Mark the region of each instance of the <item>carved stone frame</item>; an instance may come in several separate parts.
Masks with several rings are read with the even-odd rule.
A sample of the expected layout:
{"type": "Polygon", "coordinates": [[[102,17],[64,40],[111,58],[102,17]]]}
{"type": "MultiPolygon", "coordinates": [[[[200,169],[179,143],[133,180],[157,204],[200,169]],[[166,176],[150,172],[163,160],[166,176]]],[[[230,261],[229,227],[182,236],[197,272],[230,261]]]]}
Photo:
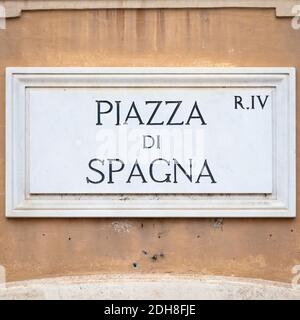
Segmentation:
{"type": "Polygon", "coordinates": [[[289,68],[7,68],[6,137],[6,217],[13,217],[199,217],[296,217],[295,145],[295,68],[289,68]],[[187,194],[181,195],[124,195],[120,194],[108,195],[37,195],[29,193],[29,185],[30,173],[28,167],[28,129],[28,100],[26,96],[27,88],[40,87],[88,87],[131,86],[137,87],[144,86],[169,87],[181,87],[195,86],[204,87],[266,87],[273,88],[274,113],[273,130],[273,189],[272,194],[242,195],[216,195],[212,196],[187,194]]]}

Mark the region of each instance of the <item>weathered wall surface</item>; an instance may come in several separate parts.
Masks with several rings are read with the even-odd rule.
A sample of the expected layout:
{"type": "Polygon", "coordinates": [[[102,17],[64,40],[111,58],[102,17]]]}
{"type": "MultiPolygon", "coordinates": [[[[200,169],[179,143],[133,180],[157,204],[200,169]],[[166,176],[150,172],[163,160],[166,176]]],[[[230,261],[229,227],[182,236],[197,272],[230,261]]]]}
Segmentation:
{"type": "MultiPolygon", "coordinates": [[[[0,264],[6,267],[8,281],[64,275],[110,273],[184,273],[249,277],[290,282],[292,277],[291,268],[300,262],[300,218],[292,219],[95,219],[10,219],[4,218],[5,192],[5,67],[10,66],[191,66],[256,66],[295,66],[300,71],[300,31],[291,29],[291,18],[276,18],[273,9],[168,9],[164,10],[113,10],[24,12],[22,17],[7,20],[6,30],[0,30],[0,210],[0,264]]],[[[297,87],[297,95],[300,102],[300,81],[297,87]]],[[[300,155],[298,147],[297,160],[300,155]]]]}

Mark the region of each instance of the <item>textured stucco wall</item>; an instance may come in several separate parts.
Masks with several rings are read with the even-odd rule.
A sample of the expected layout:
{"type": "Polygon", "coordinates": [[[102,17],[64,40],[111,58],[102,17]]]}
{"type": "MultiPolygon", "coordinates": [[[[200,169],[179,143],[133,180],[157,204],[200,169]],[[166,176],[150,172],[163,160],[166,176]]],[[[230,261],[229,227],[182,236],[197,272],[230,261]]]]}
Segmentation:
{"type": "MultiPolygon", "coordinates": [[[[5,30],[0,31],[0,263],[5,266],[8,281],[63,275],[109,273],[184,273],[249,277],[289,282],[292,277],[291,268],[300,262],[300,218],[294,219],[100,219],[9,219],[4,218],[5,186],[5,144],[5,92],[4,71],[7,66],[182,66],[190,67],[213,66],[295,66],[300,71],[300,31],[292,30],[289,18],[276,18],[273,9],[167,9],[163,10],[117,10],[24,12],[21,18],[8,19],[5,30]]],[[[299,101],[300,82],[297,87],[299,101]]]]}

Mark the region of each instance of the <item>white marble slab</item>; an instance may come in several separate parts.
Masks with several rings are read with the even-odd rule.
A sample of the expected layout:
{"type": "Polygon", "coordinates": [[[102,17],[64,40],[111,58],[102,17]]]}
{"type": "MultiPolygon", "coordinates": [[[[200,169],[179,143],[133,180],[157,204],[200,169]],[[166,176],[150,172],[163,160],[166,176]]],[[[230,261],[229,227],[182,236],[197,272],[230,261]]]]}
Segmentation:
{"type": "Polygon", "coordinates": [[[29,89],[28,97],[29,101],[30,161],[30,193],[36,193],[219,193],[272,193],[272,88],[123,88],[37,88],[29,89]],[[98,117],[98,103],[100,107],[101,124],[97,125],[98,117]],[[244,104],[236,104],[235,100],[239,101],[241,97],[244,104]],[[130,109],[133,103],[136,108],[130,109]]]}

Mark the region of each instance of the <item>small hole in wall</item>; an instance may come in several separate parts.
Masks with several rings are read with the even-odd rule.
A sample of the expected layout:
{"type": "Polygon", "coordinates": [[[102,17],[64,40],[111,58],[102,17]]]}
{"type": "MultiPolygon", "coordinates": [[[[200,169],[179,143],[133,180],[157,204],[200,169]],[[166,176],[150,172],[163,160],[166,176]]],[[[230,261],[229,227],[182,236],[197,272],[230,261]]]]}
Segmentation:
{"type": "Polygon", "coordinates": [[[156,254],[152,256],[151,259],[153,261],[157,261],[158,257],[156,254]]]}
{"type": "Polygon", "coordinates": [[[135,262],[132,264],[133,268],[137,268],[138,267],[138,263],[135,262]]]}

